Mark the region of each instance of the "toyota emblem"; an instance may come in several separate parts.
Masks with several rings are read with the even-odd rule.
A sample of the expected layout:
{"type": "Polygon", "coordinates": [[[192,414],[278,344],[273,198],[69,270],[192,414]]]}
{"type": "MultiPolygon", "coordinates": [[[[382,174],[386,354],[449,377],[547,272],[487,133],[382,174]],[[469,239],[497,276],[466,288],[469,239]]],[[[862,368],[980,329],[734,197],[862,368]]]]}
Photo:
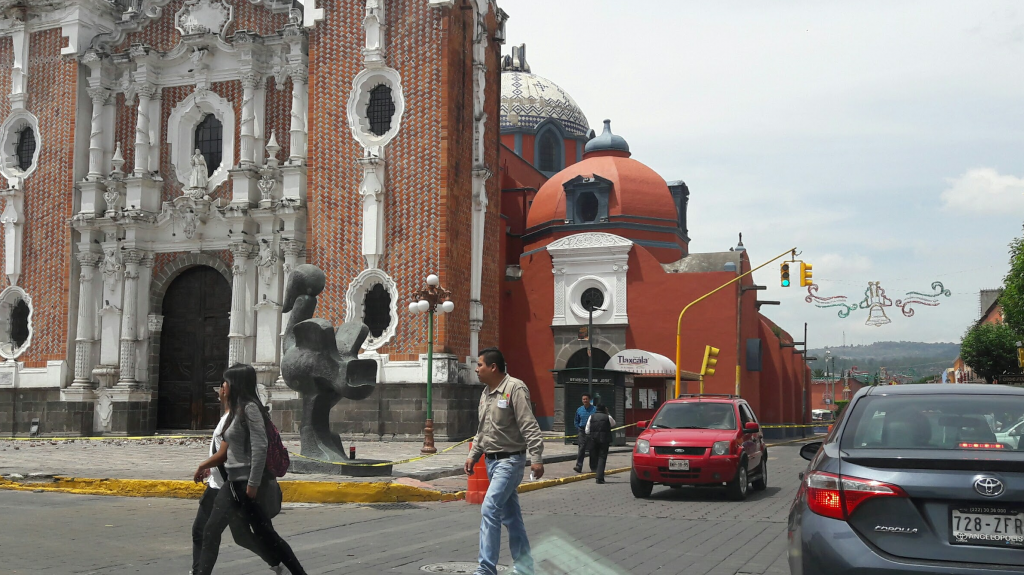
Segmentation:
{"type": "Polygon", "coordinates": [[[1004,490],[1004,484],[999,480],[992,477],[979,477],[974,484],[974,488],[980,495],[988,497],[995,497],[1001,495],[1004,490]]]}

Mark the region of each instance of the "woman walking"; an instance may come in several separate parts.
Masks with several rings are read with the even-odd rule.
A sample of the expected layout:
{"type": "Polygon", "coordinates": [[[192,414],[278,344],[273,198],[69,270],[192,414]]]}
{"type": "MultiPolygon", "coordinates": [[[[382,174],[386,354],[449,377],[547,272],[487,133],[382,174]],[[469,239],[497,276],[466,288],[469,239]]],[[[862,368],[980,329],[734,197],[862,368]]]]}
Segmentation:
{"type": "Polygon", "coordinates": [[[222,533],[231,521],[232,515],[237,514],[250,526],[255,536],[256,546],[264,552],[260,555],[272,566],[283,563],[292,574],[306,574],[289,546],[274,530],[270,518],[256,500],[260,490],[268,491],[276,481],[265,471],[268,443],[265,424],[266,412],[257,394],[255,369],[248,365],[236,364],[225,371],[224,377],[230,411],[226,417],[220,451],[202,464],[196,473],[197,477],[210,467],[222,464],[227,476],[226,486],[216,493],[210,514],[203,531],[203,541],[196,574],[210,574],[217,560],[222,533]]]}
{"type": "Polygon", "coordinates": [[[604,475],[608,452],[612,438],[612,429],[616,424],[614,418],[609,415],[607,407],[603,404],[598,404],[595,412],[587,422],[586,431],[592,442],[591,469],[596,469],[596,483],[601,484],[605,483],[604,475]]]}
{"type": "MultiPolygon", "coordinates": [[[[200,499],[197,513],[192,529],[193,552],[191,574],[199,573],[199,562],[203,539],[203,534],[217,495],[224,486],[226,481],[219,469],[226,459],[225,451],[221,450],[222,446],[221,438],[230,409],[228,401],[228,383],[222,383],[218,390],[223,414],[213,434],[210,445],[210,457],[200,465],[194,477],[196,483],[207,481],[207,487],[200,499]]],[[[272,571],[277,574],[283,574],[283,567],[276,560],[265,553],[262,547],[258,546],[248,522],[237,513],[232,513],[228,522],[236,544],[251,551],[259,556],[270,565],[272,571]]]]}

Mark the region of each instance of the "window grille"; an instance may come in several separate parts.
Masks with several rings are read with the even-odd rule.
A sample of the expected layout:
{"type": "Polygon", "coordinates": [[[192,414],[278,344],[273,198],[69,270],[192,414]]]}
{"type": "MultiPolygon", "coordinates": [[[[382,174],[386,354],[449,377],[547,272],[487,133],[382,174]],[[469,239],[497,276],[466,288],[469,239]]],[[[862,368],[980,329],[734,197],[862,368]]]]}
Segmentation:
{"type": "Polygon", "coordinates": [[[31,168],[36,148],[36,140],[34,132],[31,127],[26,127],[19,132],[16,147],[16,153],[19,170],[26,171],[31,168]]]}
{"type": "Polygon", "coordinates": [[[395,105],[392,96],[392,90],[387,84],[381,84],[370,90],[370,97],[367,106],[367,117],[369,121],[371,132],[377,136],[381,136],[387,133],[391,127],[391,122],[395,112],[395,105]]]}
{"type": "Polygon", "coordinates": [[[577,200],[577,205],[579,220],[577,223],[591,223],[596,221],[598,217],[599,205],[596,195],[592,192],[585,192],[580,194],[577,200]]]}
{"type": "Polygon", "coordinates": [[[222,159],[223,128],[222,123],[212,114],[207,114],[195,129],[195,148],[199,149],[206,162],[208,175],[219,169],[222,159]]]}
{"type": "Polygon", "coordinates": [[[543,133],[540,139],[539,148],[538,169],[543,172],[556,172],[561,170],[560,160],[560,156],[558,148],[560,144],[558,137],[550,130],[543,133]]]}
{"type": "Polygon", "coordinates": [[[364,322],[368,327],[371,335],[375,338],[379,338],[391,323],[390,304],[391,306],[391,296],[384,287],[383,285],[378,283],[373,286],[366,294],[364,301],[364,322]]]}
{"type": "Polygon", "coordinates": [[[583,308],[588,311],[600,309],[604,302],[604,294],[597,288],[588,288],[582,293],[580,302],[583,308]]]}

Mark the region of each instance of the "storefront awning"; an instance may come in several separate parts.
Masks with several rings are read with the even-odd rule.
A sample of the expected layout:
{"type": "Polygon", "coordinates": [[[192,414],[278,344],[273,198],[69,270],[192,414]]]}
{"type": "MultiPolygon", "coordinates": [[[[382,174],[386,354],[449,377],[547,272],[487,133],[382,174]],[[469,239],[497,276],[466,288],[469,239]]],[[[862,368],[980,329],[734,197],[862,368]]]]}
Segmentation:
{"type": "Polygon", "coordinates": [[[622,371],[644,376],[661,376],[674,378],[676,373],[676,366],[668,357],[655,353],[638,349],[627,349],[613,354],[604,369],[622,371]]]}

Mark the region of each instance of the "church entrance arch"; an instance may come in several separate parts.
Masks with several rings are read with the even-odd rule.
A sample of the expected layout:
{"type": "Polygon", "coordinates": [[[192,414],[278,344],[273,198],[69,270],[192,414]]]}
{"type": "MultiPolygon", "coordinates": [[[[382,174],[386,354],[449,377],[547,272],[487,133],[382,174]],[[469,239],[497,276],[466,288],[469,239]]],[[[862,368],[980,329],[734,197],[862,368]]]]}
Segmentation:
{"type": "MultiPolygon", "coordinates": [[[[589,348],[582,348],[573,354],[568,360],[565,367],[567,369],[586,368],[590,365],[588,355],[589,348]]],[[[594,347],[593,350],[593,360],[592,367],[599,369],[603,369],[610,359],[610,355],[602,349],[594,347]]]]}
{"type": "Polygon", "coordinates": [[[231,285],[217,269],[207,266],[196,266],[181,273],[168,287],[163,297],[162,312],[164,319],[160,347],[157,426],[161,429],[198,429],[213,428],[219,419],[220,411],[217,388],[222,381],[222,374],[227,367],[229,322],[231,303],[231,285]]]}

